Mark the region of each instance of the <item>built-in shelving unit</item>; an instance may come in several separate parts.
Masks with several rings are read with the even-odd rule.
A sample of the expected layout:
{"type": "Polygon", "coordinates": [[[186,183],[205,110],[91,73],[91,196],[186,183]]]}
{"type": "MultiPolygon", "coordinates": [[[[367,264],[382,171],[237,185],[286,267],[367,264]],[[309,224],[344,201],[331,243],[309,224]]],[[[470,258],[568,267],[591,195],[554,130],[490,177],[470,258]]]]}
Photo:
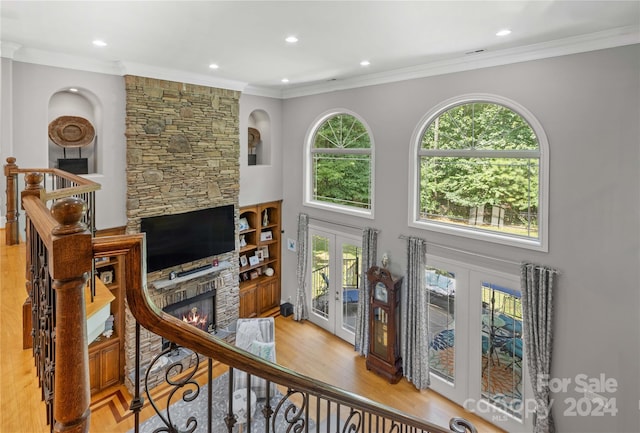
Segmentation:
{"type": "Polygon", "coordinates": [[[113,317],[113,332],[109,338],[101,334],[89,344],[89,361],[90,383],[91,392],[95,393],[115,384],[123,382],[124,373],[124,338],[125,324],[124,301],[124,264],[119,256],[100,258],[95,259],[96,276],[100,281],[96,284],[105,286],[112,297],[110,304],[110,313],[113,317]]]}
{"type": "Polygon", "coordinates": [[[240,208],[239,230],[240,244],[239,254],[240,260],[239,276],[240,294],[240,305],[239,318],[256,317],[278,306],[280,302],[281,216],[281,201],[275,201],[240,208]]]}

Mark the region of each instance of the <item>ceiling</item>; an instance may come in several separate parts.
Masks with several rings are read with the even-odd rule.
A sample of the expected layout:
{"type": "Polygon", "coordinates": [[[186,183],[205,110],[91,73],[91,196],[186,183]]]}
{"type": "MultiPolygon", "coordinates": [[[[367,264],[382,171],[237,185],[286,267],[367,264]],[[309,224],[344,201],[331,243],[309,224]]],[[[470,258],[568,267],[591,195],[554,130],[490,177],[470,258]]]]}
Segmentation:
{"type": "Polygon", "coordinates": [[[640,1],[254,1],[4,1],[0,2],[1,55],[19,61],[108,73],[140,75],[235,89],[267,96],[288,97],[553,56],[640,42],[640,1]],[[499,38],[495,32],[507,28],[513,33],[499,38]],[[106,47],[95,47],[92,43],[97,38],[107,43],[106,47]],[[284,40],[293,34],[300,40],[292,45],[284,40]],[[369,60],[370,66],[360,66],[361,60],[369,60]],[[218,64],[218,69],[209,69],[211,63],[218,64]]]}

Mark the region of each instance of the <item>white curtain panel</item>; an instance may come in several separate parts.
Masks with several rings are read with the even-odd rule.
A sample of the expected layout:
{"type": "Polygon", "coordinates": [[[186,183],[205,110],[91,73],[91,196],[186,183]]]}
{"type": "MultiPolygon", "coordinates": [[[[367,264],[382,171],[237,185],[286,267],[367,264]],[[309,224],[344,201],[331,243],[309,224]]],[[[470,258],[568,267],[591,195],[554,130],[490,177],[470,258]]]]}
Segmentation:
{"type": "Polygon", "coordinates": [[[308,215],[300,212],[298,219],[297,244],[297,277],[298,287],[297,291],[293,317],[295,321],[300,321],[308,319],[308,312],[306,298],[306,274],[308,258],[308,215]]]}

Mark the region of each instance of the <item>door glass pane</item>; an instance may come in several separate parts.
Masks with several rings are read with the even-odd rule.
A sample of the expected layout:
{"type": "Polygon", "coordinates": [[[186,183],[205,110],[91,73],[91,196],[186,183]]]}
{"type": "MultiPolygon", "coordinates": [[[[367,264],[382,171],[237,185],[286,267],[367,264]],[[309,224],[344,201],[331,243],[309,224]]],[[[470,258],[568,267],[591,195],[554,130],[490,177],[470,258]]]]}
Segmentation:
{"type": "Polygon", "coordinates": [[[342,328],[350,332],[355,333],[355,326],[357,314],[359,281],[361,274],[360,264],[361,248],[355,245],[347,244],[343,244],[342,251],[342,328]]]}
{"type": "Polygon", "coordinates": [[[330,299],[329,292],[329,239],[323,236],[317,235],[313,235],[312,240],[312,271],[311,288],[312,312],[324,318],[328,318],[329,312],[329,303],[330,299]]]}
{"type": "Polygon", "coordinates": [[[456,280],[454,274],[446,270],[427,267],[426,276],[426,284],[429,313],[429,359],[431,372],[453,384],[455,375],[454,355],[455,351],[455,318],[454,313],[456,280]]]}
{"type": "Polygon", "coordinates": [[[520,291],[489,283],[483,282],[482,287],[482,398],[520,419],[522,415],[521,407],[523,399],[522,390],[523,386],[522,373],[523,348],[522,333],[522,304],[520,291]]]}
{"type": "Polygon", "coordinates": [[[388,317],[388,313],[379,307],[375,307],[373,311],[374,317],[372,333],[374,337],[374,344],[372,350],[373,353],[386,360],[387,358],[387,339],[388,317]]]}

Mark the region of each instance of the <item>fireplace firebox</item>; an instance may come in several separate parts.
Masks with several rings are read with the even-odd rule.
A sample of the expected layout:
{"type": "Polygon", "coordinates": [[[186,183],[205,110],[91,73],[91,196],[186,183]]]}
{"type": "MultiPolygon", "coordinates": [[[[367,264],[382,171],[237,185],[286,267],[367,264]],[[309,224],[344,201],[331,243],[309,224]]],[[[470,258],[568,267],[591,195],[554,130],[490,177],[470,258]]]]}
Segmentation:
{"type": "MultiPolygon", "coordinates": [[[[216,331],[216,291],[212,290],[178,302],[169,305],[163,308],[163,311],[206,332],[213,333],[216,331]]],[[[163,338],[163,349],[167,348],[170,343],[163,338]]]]}

